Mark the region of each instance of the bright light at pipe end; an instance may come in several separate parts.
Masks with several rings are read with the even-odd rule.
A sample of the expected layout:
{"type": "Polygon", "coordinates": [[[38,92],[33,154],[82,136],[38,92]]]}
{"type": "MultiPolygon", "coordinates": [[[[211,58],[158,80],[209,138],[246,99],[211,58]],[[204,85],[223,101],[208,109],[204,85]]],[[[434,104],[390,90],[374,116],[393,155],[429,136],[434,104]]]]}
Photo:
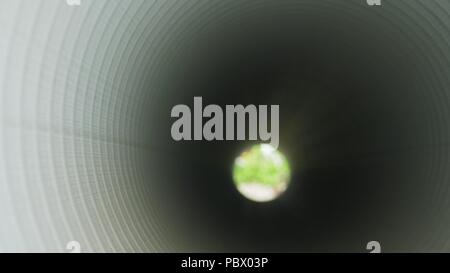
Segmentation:
{"type": "Polygon", "coordinates": [[[291,173],[289,163],[284,155],[269,144],[258,144],[249,149],[244,151],[240,156],[236,158],[233,168],[233,175],[234,183],[241,194],[248,199],[257,202],[268,202],[274,200],[284,193],[289,185],[291,173]]]}

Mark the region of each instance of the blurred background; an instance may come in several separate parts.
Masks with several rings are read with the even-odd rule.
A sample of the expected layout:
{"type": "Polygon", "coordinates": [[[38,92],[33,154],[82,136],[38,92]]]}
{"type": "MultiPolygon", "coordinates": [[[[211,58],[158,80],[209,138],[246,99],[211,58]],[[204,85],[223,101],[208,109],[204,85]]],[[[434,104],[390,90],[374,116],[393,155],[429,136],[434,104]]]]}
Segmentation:
{"type": "Polygon", "coordinates": [[[67,252],[66,243],[78,241],[83,252],[365,252],[368,241],[379,241],[384,252],[450,252],[450,0],[382,0],[380,6],[369,6],[366,0],[189,0],[79,0],[0,0],[0,252],[67,252]],[[256,143],[251,141],[172,141],[170,130],[174,119],[169,116],[172,107],[179,104],[193,105],[193,96],[202,96],[204,104],[280,105],[280,151],[286,156],[291,168],[291,185],[280,198],[268,203],[255,203],[241,196],[233,184],[232,169],[234,160],[245,149],[256,143]]]}

